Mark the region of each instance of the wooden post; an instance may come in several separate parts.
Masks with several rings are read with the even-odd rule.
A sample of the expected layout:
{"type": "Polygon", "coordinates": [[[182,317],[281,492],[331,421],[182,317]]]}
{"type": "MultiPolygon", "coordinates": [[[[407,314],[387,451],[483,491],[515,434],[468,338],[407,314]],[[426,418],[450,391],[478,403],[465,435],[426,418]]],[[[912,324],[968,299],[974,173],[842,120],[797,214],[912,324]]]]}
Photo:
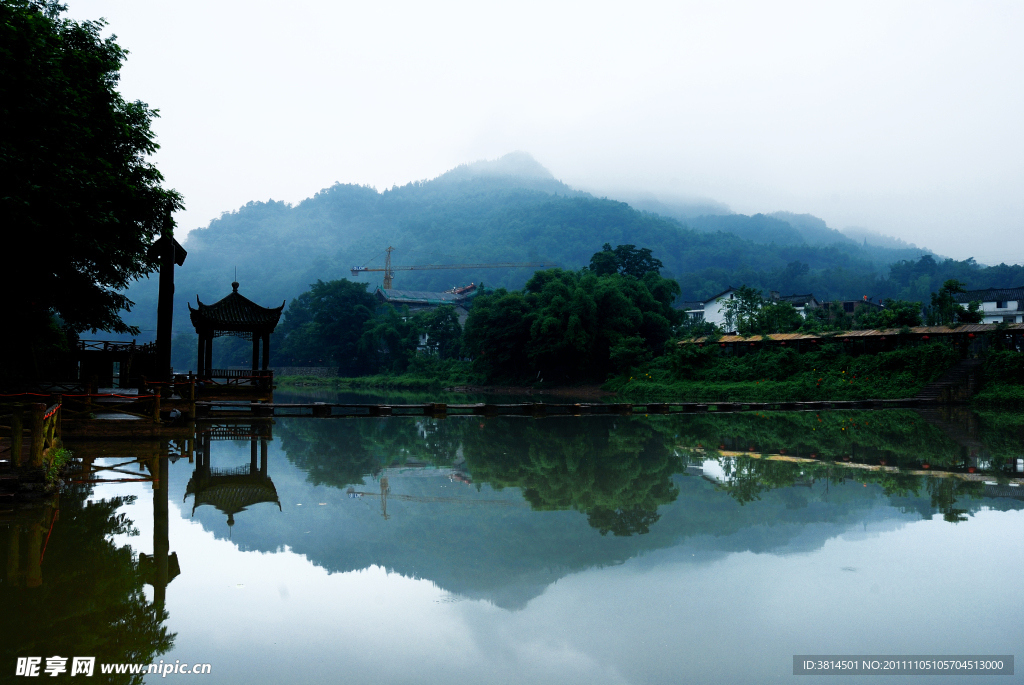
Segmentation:
{"type": "Polygon", "coordinates": [[[160,397],[159,388],[156,388],[152,395],[153,399],[153,423],[160,423],[160,397]]]}
{"type": "Polygon", "coordinates": [[[22,466],[23,424],[23,419],[22,406],[17,404],[12,413],[11,425],[12,431],[12,453],[11,462],[13,466],[18,467],[22,466]]]}
{"type": "Polygon", "coordinates": [[[269,362],[270,335],[269,332],[262,335],[263,340],[262,363],[262,370],[264,371],[268,370],[269,362]]]}
{"type": "Polygon", "coordinates": [[[62,407],[63,399],[62,395],[57,395],[57,409],[54,418],[54,435],[57,442],[58,443],[62,442],[62,431],[61,427],[62,413],[62,407]]]}
{"type": "Polygon", "coordinates": [[[42,463],[44,440],[44,416],[46,408],[46,404],[31,404],[32,418],[32,438],[29,466],[32,468],[42,468],[42,463]]]}
{"type": "Polygon", "coordinates": [[[203,332],[199,331],[198,339],[197,362],[197,372],[200,377],[203,377],[203,371],[205,367],[205,340],[203,332]]]}
{"type": "Polygon", "coordinates": [[[259,369],[259,354],[260,336],[253,332],[252,335],[252,370],[255,371],[259,369]]]}
{"type": "Polygon", "coordinates": [[[7,583],[13,587],[17,587],[20,577],[20,545],[21,529],[17,524],[8,526],[9,537],[7,563],[7,583]]]}
{"type": "Polygon", "coordinates": [[[190,370],[189,377],[189,418],[194,421],[196,417],[195,394],[195,378],[190,370]]]}
{"type": "Polygon", "coordinates": [[[203,378],[210,378],[212,375],[213,364],[212,366],[213,346],[213,332],[209,331],[205,340],[205,344],[204,361],[205,365],[203,373],[203,378]]]}
{"type": "MultiPolygon", "coordinates": [[[[42,547],[43,527],[41,523],[35,522],[30,525],[28,536],[28,565],[26,577],[26,587],[37,587],[42,585],[42,577],[40,559],[42,547]]],[[[49,508],[45,508],[44,511],[49,511],[49,508]]]]}

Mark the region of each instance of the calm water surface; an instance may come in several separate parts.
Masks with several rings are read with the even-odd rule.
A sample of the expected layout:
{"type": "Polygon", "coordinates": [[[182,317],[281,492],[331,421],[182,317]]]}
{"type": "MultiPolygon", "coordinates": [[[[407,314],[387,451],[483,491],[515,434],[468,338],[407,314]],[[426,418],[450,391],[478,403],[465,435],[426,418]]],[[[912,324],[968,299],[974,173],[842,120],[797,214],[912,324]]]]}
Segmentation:
{"type": "MultiPolygon", "coordinates": [[[[16,656],[95,655],[98,662],[210,662],[216,683],[748,683],[821,680],[791,675],[793,654],[1017,654],[1023,641],[1024,498],[1013,485],[1024,450],[1024,420],[1014,415],[935,414],[889,411],[671,417],[287,419],[265,424],[201,425],[193,442],[83,443],[70,446],[95,469],[126,462],[121,471],[97,470],[79,480],[123,478],[136,482],[71,484],[54,507],[8,512],[3,522],[2,651],[11,674],[16,656]],[[41,564],[34,564],[33,534],[43,541],[41,564]]],[[[914,677],[913,682],[1022,682],[1022,665],[1013,677],[962,679],[914,677]]],[[[824,682],[864,682],[833,676],[824,682]]]]}

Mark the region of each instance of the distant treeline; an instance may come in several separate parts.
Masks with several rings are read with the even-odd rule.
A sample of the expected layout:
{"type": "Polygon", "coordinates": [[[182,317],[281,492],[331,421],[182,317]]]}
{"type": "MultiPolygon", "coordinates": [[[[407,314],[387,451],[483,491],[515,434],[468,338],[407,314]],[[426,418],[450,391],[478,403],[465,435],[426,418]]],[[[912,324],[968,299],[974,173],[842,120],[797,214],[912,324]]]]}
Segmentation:
{"type": "MultiPolygon", "coordinates": [[[[915,248],[893,249],[863,245],[836,235],[836,243],[823,242],[837,232],[814,224],[814,217],[737,215],[679,220],[637,210],[624,203],[579,193],[554,180],[457,175],[452,172],[433,180],[378,192],[370,187],[337,184],[294,206],[279,202],[254,202],[211,222],[209,227],[188,234],[188,260],[177,276],[176,329],[188,328],[186,301],[212,302],[229,293],[235,266],[243,294],[266,307],[295,298],[317,280],[329,281],[348,276],[352,265],[382,265],[384,247],[395,246],[395,264],[528,261],[547,260],[568,271],[583,268],[602,243],[644,245],[664,264],[661,276],[678,281],[680,300],[700,300],[739,284],[789,293],[813,293],[819,300],[887,298],[924,301],[948,279],[962,280],[970,288],[1024,284],[1024,268],[1017,266],[981,267],[972,261],[941,260],[915,248]]],[[[438,291],[473,282],[514,290],[522,288],[534,272],[528,269],[397,272],[395,288],[438,291]]],[[[138,304],[127,317],[147,329],[155,319],[156,281],[151,279],[134,284],[128,294],[138,304]]],[[[380,274],[362,276],[374,290],[380,274]]]]}

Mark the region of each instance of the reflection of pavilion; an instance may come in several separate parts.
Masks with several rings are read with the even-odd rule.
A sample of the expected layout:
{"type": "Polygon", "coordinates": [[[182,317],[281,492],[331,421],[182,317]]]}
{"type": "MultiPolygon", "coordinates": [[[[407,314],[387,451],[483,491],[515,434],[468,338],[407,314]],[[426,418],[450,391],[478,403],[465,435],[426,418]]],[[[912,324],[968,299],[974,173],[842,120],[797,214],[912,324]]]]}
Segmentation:
{"type": "Polygon", "coordinates": [[[228,526],[234,526],[234,515],[254,505],[266,502],[276,503],[281,508],[275,485],[267,474],[268,448],[267,440],[272,438],[270,422],[254,422],[250,424],[216,424],[200,428],[197,432],[196,467],[186,489],[185,498],[193,496],[193,514],[200,505],[212,505],[227,516],[228,526]],[[241,440],[250,439],[251,460],[249,465],[230,469],[215,469],[211,467],[211,442],[217,440],[241,440]],[[257,441],[259,445],[259,464],[257,460],[257,441]]]}

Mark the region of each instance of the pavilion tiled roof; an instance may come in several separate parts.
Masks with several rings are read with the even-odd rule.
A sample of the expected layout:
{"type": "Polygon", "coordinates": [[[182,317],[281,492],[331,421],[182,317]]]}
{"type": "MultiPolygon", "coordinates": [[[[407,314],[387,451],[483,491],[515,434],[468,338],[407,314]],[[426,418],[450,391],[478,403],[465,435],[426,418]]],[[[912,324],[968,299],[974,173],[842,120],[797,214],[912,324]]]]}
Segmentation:
{"type": "Polygon", "coordinates": [[[226,475],[213,474],[208,476],[194,475],[186,486],[185,498],[193,496],[193,515],[196,508],[203,505],[211,505],[223,513],[228,515],[229,523],[233,523],[233,516],[253,505],[263,503],[274,503],[281,507],[276,489],[270,477],[255,473],[230,473],[226,475]]]}
{"type": "Polygon", "coordinates": [[[275,308],[267,308],[256,304],[238,293],[238,282],[232,283],[233,292],[212,305],[206,305],[197,299],[198,309],[193,309],[189,303],[190,318],[197,329],[203,327],[221,330],[238,330],[247,331],[265,329],[273,330],[279,321],[285,304],[275,308]]]}
{"type": "MultiPolygon", "coordinates": [[[[774,341],[801,341],[834,340],[839,341],[901,335],[901,329],[870,329],[821,334],[781,333],[764,336],[756,335],[745,337],[738,335],[723,335],[713,341],[704,336],[690,340],[683,340],[678,344],[687,344],[711,342],[724,343],[774,341]]],[[[979,334],[997,331],[998,324],[962,324],[954,328],[946,326],[924,326],[914,327],[902,332],[917,335],[979,334]]],[[[1024,323],[1019,324],[1007,324],[1003,330],[1024,331],[1024,323]]]]}

